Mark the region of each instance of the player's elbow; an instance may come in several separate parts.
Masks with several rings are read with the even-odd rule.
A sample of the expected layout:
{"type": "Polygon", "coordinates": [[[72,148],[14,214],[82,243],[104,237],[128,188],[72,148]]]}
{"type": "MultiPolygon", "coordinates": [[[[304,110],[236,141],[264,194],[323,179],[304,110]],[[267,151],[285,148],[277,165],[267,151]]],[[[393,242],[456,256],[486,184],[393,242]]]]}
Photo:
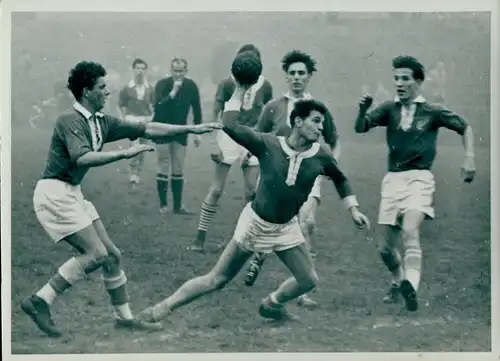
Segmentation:
{"type": "Polygon", "coordinates": [[[366,133],[368,130],[365,124],[363,123],[359,124],[357,122],[354,128],[355,132],[358,134],[366,133]]]}

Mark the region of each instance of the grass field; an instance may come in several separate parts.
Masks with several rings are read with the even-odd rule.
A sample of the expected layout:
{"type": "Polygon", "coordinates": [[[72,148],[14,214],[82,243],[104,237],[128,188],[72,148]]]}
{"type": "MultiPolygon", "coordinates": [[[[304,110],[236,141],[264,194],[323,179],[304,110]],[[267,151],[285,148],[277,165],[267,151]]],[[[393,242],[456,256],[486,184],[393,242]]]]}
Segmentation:
{"type": "MultiPolygon", "coordinates": [[[[243,273],[225,289],[179,310],[165,321],[165,331],[155,334],[130,333],[114,329],[107,295],[98,275],[91,277],[58,299],[53,308],[55,321],[67,333],[62,339],[52,340],[42,335],[19,309],[19,301],[41,286],[72,253],[65,245],[54,246],[35,219],[31,198],[35,183],[45,160],[48,143],[48,134],[13,129],[12,156],[12,353],[17,354],[79,353],[202,352],[313,351],[334,352],[419,351],[490,351],[490,149],[477,149],[477,181],[469,186],[460,182],[459,173],[463,152],[460,147],[442,147],[434,168],[437,183],[436,220],[425,224],[423,230],[424,270],[420,295],[422,306],[418,313],[410,314],[400,305],[385,305],[381,301],[388,285],[388,274],[379,261],[374,245],[366,243],[363,233],[355,230],[331,186],[323,186],[324,198],[318,216],[318,230],[315,243],[318,251],[317,266],[321,281],[313,296],[323,304],[319,310],[307,311],[291,305],[290,309],[301,318],[297,321],[283,324],[270,323],[258,317],[257,308],[260,300],[289,274],[274,256],[265,266],[255,286],[250,289],[243,284],[243,273]]],[[[216,244],[231,236],[237,217],[243,206],[241,174],[237,168],[233,169],[220,210],[209,234],[209,245],[215,250],[204,255],[187,253],[184,247],[192,242],[196,234],[197,217],[183,217],[159,214],[155,191],[155,163],[153,154],[148,159],[141,190],[129,193],[125,161],[90,171],[83,185],[85,196],[95,204],[112,238],[122,249],[134,310],[138,311],[170,294],[187,279],[208,270],[217,259],[216,244]]],[[[361,143],[343,143],[342,166],[349,177],[365,212],[375,223],[380,182],[385,170],[386,146],[361,143]]],[[[190,208],[198,210],[211,182],[213,169],[208,157],[207,140],[201,149],[191,148],[187,159],[185,204],[190,208]]]]}

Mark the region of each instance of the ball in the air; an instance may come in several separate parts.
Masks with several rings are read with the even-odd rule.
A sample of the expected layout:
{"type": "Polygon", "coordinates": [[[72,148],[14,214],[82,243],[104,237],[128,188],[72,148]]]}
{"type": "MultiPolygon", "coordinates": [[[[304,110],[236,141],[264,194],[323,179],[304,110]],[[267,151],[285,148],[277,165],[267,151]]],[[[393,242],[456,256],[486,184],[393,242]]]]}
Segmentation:
{"type": "Polygon", "coordinates": [[[242,85],[252,85],[256,83],[260,76],[262,72],[262,64],[259,57],[253,52],[249,51],[245,51],[237,55],[233,60],[231,68],[231,72],[237,82],[242,85]]]}

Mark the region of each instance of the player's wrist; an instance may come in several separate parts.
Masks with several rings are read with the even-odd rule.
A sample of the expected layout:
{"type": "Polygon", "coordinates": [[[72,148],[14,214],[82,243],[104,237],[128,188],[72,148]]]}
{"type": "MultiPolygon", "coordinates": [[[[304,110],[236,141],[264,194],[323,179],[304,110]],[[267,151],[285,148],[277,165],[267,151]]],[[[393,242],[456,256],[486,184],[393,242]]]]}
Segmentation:
{"type": "Polygon", "coordinates": [[[357,210],[359,206],[359,204],[355,195],[349,195],[343,199],[344,205],[346,208],[348,210],[352,212],[353,210],[357,210]]]}

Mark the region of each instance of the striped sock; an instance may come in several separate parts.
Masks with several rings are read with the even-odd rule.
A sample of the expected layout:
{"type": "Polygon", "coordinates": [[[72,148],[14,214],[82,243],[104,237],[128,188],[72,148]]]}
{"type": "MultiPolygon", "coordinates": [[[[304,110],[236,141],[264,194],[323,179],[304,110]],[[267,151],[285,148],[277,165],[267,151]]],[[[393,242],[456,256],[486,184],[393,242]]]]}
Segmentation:
{"type": "Polygon", "coordinates": [[[422,254],[421,249],[416,247],[408,247],[405,251],[404,257],[405,269],[405,278],[412,284],[413,288],[417,291],[419,286],[421,274],[422,254]]]}
{"type": "Polygon", "coordinates": [[[157,173],[156,177],[157,187],[157,191],[160,203],[160,207],[164,207],[168,205],[167,199],[168,183],[169,179],[168,175],[163,174],[161,173],[157,173]]]}
{"type": "Polygon", "coordinates": [[[208,205],[207,203],[203,202],[201,209],[201,212],[198,227],[198,232],[197,241],[200,243],[205,243],[206,233],[212,222],[215,216],[217,209],[218,205],[208,205]]]}

